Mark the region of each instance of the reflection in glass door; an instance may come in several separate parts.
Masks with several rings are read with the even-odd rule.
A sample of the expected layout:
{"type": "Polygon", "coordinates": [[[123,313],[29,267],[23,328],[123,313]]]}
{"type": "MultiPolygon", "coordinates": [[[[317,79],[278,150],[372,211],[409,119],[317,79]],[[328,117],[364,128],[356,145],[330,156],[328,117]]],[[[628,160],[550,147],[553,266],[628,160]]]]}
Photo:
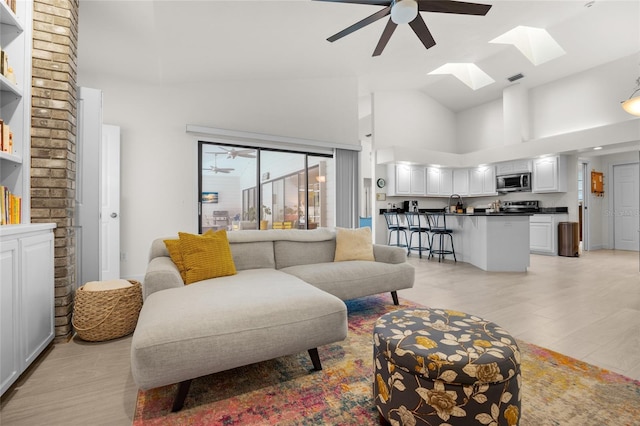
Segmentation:
{"type": "Polygon", "coordinates": [[[200,142],[199,149],[200,177],[199,181],[200,201],[200,232],[224,228],[228,230],[253,229],[310,229],[333,226],[332,193],[333,157],[261,148],[253,148],[200,142]]]}
{"type": "Polygon", "coordinates": [[[200,210],[199,231],[203,233],[210,229],[214,230],[223,229],[229,230],[238,229],[257,229],[257,214],[256,210],[257,202],[256,186],[257,160],[257,150],[251,148],[235,147],[199,142],[199,162],[201,170],[199,176],[200,198],[200,210]]]}

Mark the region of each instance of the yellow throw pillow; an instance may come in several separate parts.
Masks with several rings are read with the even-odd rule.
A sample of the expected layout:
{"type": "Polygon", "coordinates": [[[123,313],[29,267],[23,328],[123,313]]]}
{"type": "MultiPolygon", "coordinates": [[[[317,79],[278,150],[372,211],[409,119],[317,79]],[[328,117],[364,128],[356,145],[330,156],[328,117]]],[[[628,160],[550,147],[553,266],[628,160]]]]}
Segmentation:
{"type": "Polygon", "coordinates": [[[172,260],[177,267],[179,271],[182,278],[183,282],[186,282],[186,273],[179,239],[169,239],[164,241],[166,247],[172,260]]]}
{"type": "Polygon", "coordinates": [[[203,235],[197,235],[179,232],[179,240],[185,268],[185,284],[189,284],[206,279],[232,275],[236,275],[236,270],[227,237],[226,230],[221,230],[203,235]]]}
{"type": "Polygon", "coordinates": [[[336,248],[334,261],[363,260],[374,261],[372,238],[371,233],[371,228],[367,227],[354,229],[340,228],[336,228],[336,248]]]}

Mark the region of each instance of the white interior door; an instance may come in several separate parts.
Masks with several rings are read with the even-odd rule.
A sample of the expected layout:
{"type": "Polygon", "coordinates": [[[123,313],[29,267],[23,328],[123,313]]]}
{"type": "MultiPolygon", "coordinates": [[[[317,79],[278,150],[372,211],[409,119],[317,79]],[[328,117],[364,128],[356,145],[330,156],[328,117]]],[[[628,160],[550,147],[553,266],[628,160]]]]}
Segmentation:
{"type": "Polygon", "coordinates": [[[101,272],[100,276],[101,280],[119,279],[120,275],[120,130],[119,126],[109,125],[102,125],[101,168],[101,233],[100,240],[101,272]]]}
{"type": "Polygon", "coordinates": [[[619,165],[613,166],[614,221],[614,249],[638,251],[640,248],[640,217],[639,213],[640,205],[639,163],[631,164],[619,165]]]}
{"type": "Polygon", "coordinates": [[[79,97],[78,108],[77,173],[76,206],[75,210],[76,218],[77,257],[76,262],[78,287],[88,282],[99,280],[101,275],[100,236],[101,171],[102,109],[102,92],[97,89],[80,87],[78,91],[79,97]]]}

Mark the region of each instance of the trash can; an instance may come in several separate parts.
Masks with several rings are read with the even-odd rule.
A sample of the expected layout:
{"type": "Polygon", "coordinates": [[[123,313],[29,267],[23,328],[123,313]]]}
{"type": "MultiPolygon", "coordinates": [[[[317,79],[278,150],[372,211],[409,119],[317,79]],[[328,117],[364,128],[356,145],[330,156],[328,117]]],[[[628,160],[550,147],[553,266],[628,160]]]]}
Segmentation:
{"type": "Polygon", "coordinates": [[[560,222],[558,225],[558,256],[579,257],[579,231],[578,222],[560,222]]]}

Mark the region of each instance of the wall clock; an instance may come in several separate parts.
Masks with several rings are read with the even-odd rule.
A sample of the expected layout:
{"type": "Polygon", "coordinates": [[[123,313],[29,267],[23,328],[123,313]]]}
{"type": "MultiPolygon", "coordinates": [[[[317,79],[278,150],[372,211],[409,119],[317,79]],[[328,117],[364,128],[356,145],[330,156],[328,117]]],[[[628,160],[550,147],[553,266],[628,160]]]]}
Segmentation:
{"type": "Polygon", "coordinates": [[[379,178],[376,183],[379,188],[384,188],[386,184],[385,180],[383,178],[379,178]]]}

